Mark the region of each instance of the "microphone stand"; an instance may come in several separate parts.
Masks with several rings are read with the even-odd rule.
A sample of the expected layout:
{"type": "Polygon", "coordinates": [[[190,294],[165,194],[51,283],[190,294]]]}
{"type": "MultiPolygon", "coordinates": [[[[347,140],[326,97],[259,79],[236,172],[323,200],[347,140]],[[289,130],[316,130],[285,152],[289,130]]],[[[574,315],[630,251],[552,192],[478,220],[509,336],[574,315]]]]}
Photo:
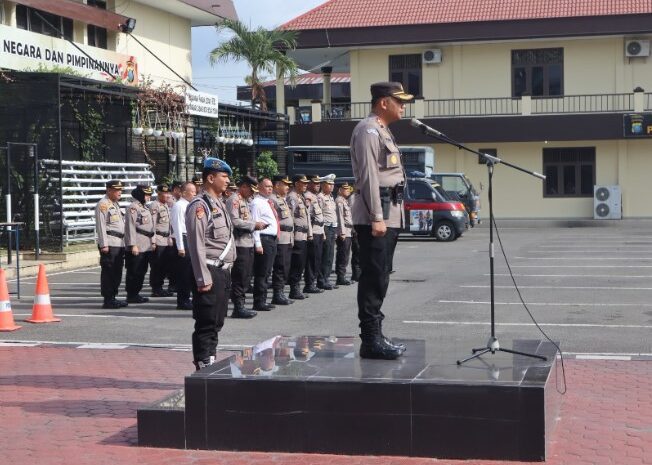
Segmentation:
{"type": "Polygon", "coordinates": [[[472,149],[463,144],[452,139],[438,131],[429,131],[428,126],[422,125],[420,128],[424,134],[451,145],[476,155],[482,160],[486,162],[488,173],[488,189],[490,236],[489,241],[490,287],[491,327],[491,335],[485,347],[477,348],[472,348],[472,355],[464,359],[457,361],[457,366],[488,353],[494,354],[499,351],[517,355],[539,359],[544,361],[548,360],[544,356],[517,351],[510,349],[502,348],[495,333],[495,316],[494,251],[493,230],[494,226],[493,205],[493,184],[492,180],[493,176],[494,166],[499,163],[543,180],[545,180],[545,176],[539,173],[525,169],[516,165],[506,162],[501,159],[472,149]]]}

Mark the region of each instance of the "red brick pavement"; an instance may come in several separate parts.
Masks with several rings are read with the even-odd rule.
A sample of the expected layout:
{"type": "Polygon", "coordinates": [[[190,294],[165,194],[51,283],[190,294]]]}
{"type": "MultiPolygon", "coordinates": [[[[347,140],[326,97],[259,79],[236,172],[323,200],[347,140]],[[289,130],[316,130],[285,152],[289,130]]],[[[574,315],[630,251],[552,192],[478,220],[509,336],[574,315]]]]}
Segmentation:
{"type": "MultiPolygon", "coordinates": [[[[136,446],[136,408],[161,398],[182,386],[184,375],[192,369],[189,353],[150,349],[101,350],[53,347],[44,346],[35,348],[15,347],[0,348],[0,464],[30,464],[45,465],[66,464],[113,465],[134,464],[179,465],[192,464],[259,465],[270,464],[395,465],[416,465],[432,463],[490,464],[499,462],[483,461],[448,461],[406,458],[266,453],[241,453],[140,448],[136,446]]],[[[564,399],[547,463],[576,465],[595,464],[652,464],[652,361],[587,361],[567,360],[568,393],[564,399]]]]}

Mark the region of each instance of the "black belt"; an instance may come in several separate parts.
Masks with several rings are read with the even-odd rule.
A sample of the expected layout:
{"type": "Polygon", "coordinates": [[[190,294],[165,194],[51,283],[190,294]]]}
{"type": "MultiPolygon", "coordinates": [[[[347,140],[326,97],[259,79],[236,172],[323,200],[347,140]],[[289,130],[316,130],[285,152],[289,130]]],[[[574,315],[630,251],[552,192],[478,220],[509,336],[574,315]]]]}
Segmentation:
{"type": "Polygon", "coordinates": [[[155,234],[154,232],[142,230],[143,229],[136,228],[136,232],[145,236],[149,238],[152,238],[155,234]]]}
{"type": "Polygon", "coordinates": [[[313,220],[312,225],[320,227],[324,225],[324,222],[314,221],[313,220]]]}
{"type": "Polygon", "coordinates": [[[170,235],[170,233],[168,232],[156,232],[157,235],[164,237],[169,237],[170,235]]]}
{"type": "Polygon", "coordinates": [[[308,228],[299,226],[295,226],[294,229],[296,232],[303,233],[307,233],[309,232],[308,228]]]}
{"type": "Polygon", "coordinates": [[[280,226],[280,230],[286,232],[292,232],[294,231],[294,227],[293,226],[281,225],[280,226]]]}
{"type": "Polygon", "coordinates": [[[107,231],[106,234],[110,236],[116,237],[122,239],[124,238],[124,233],[122,233],[115,231],[107,231]]]}

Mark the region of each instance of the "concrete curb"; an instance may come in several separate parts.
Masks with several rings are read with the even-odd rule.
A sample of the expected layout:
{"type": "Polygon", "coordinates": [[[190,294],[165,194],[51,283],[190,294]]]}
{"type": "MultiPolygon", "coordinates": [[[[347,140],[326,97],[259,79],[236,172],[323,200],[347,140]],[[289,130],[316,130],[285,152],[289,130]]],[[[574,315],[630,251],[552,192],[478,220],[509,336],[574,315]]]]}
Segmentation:
{"type": "MultiPolygon", "coordinates": [[[[41,263],[45,265],[46,273],[100,265],[99,264],[99,255],[97,250],[84,251],[66,254],[65,259],[61,260],[56,260],[40,259],[39,261],[20,258],[20,277],[24,278],[38,275],[38,270],[41,263]]],[[[9,265],[3,263],[6,273],[7,279],[12,279],[16,278],[16,263],[14,258],[14,262],[9,265]]]]}

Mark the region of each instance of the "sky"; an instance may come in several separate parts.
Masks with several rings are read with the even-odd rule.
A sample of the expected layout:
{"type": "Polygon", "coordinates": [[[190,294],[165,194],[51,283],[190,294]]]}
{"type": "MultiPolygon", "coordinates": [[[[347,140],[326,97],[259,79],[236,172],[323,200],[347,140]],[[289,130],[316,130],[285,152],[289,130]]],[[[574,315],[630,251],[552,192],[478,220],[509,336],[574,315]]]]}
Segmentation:
{"type": "MultiPolygon", "coordinates": [[[[200,91],[218,95],[220,102],[229,103],[237,103],[236,92],[236,87],[244,84],[244,77],[250,73],[250,69],[245,62],[235,62],[221,63],[211,66],[208,60],[209,53],[222,41],[226,40],[230,37],[228,33],[224,32],[218,34],[214,26],[192,28],[192,53],[193,85],[200,91]]],[[[233,0],[240,21],[252,27],[261,26],[268,29],[275,28],[288,21],[325,2],[327,0],[233,0]]]]}

